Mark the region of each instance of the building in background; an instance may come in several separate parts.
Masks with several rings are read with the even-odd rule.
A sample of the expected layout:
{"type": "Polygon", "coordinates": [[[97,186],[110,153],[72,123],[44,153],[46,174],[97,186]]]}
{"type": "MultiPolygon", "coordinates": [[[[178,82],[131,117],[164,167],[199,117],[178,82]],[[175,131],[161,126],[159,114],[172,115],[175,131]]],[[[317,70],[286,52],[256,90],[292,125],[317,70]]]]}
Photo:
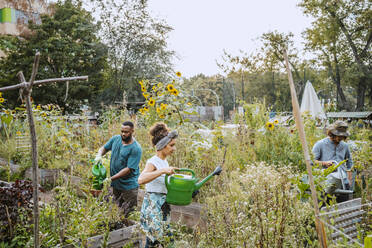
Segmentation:
{"type": "Polygon", "coordinates": [[[45,0],[0,0],[0,35],[9,35],[22,36],[28,33],[28,29],[27,27],[30,20],[36,23],[41,23],[40,14],[47,14],[51,12],[49,1],[45,0]]]}

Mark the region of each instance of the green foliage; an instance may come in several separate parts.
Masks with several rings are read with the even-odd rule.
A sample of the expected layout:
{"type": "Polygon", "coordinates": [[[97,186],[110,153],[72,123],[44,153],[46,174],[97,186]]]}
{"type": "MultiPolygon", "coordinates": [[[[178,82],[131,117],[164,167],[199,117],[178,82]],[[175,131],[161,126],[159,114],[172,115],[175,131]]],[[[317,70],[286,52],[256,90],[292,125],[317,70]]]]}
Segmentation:
{"type": "MultiPolygon", "coordinates": [[[[75,110],[83,99],[88,99],[93,100],[98,89],[103,84],[104,76],[103,70],[107,67],[105,46],[100,42],[96,34],[97,25],[93,24],[93,20],[90,13],[84,10],[79,3],[74,3],[70,0],[56,2],[53,16],[46,15],[42,16],[42,24],[38,25],[32,24],[29,26],[32,32],[30,36],[16,39],[12,41],[12,45],[8,45],[7,58],[0,60],[0,86],[4,86],[11,85],[18,81],[16,75],[19,71],[23,71],[26,78],[30,75],[36,50],[41,53],[39,69],[36,79],[40,79],[66,77],[85,75],[89,76],[89,81],[84,83],[78,82],[71,83],[68,88],[68,93],[66,84],[52,84],[44,85],[39,88],[34,86],[33,93],[33,98],[39,103],[46,104],[53,103],[63,106],[64,110],[75,110]]],[[[17,92],[11,92],[8,104],[14,106],[17,101],[17,92]]]]}
{"type": "Polygon", "coordinates": [[[292,186],[288,179],[291,174],[289,170],[283,166],[278,171],[263,163],[255,165],[246,165],[246,170],[232,172],[229,183],[225,184],[225,189],[222,194],[206,198],[205,219],[206,228],[196,230],[194,234],[190,235],[188,240],[192,247],[261,247],[267,246],[272,247],[316,247],[316,233],[314,227],[314,220],[312,216],[312,210],[309,204],[303,203],[296,199],[292,186]],[[195,241],[194,235],[198,237],[198,244],[195,241]]]}
{"type": "Polygon", "coordinates": [[[146,1],[142,1],[126,0],[122,1],[108,0],[91,0],[92,5],[100,12],[99,22],[101,23],[101,29],[99,33],[108,49],[108,60],[110,65],[110,69],[107,73],[108,79],[100,96],[100,101],[111,104],[122,100],[124,90],[127,94],[127,102],[137,102],[143,100],[140,88],[137,83],[141,78],[154,78],[157,74],[166,77],[171,71],[171,60],[174,55],[173,51],[168,50],[166,39],[172,28],[163,21],[152,17],[149,12],[146,1]]]}

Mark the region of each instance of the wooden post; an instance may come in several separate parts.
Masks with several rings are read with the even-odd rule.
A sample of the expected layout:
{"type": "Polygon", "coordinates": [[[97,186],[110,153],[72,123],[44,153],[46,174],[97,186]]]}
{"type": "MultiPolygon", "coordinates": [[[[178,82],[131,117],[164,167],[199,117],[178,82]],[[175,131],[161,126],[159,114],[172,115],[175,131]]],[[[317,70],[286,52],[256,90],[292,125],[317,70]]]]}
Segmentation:
{"type": "Polygon", "coordinates": [[[320,246],[324,248],[327,248],[326,237],[323,223],[319,219],[319,209],[316,189],[315,188],[310,162],[311,162],[307,143],[303,124],[300,112],[300,110],[295,89],[291,72],[288,60],[287,52],[284,50],[284,56],[289,83],[291,93],[293,112],[295,119],[296,126],[298,130],[304,154],[307,171],[308,173],[311,192],[314,207],[316,228],[319,240],[320,246]]]}
{"type": "Polygon", "coordinates": [[[33,116],[31,100],[32,86],[45,83],[56,82],[60,82],[78,80],[87,80],[89,76],[83,76],[64,78],[47,79],[45,80],[35,81],[36,76],[39,64],[40,54],[38,51],[35,56],[32,73],[29,82],[26,82],[25,78],[22,72],[19,72],[17,75],[21,83],[19,84],[0,88],[0,92],[2,92],[17,89],[21,89],[22,97],[26,103],[27,114],[29,125],[31,139],[32,153],[32,160],[33,182],[33,201],[34,205],[33,210],[34,234],[34,247],[39,248],[40,244],[39,235],[39,225],[38,188],[38,163],[37,140],[34,120],[33,116]]]}

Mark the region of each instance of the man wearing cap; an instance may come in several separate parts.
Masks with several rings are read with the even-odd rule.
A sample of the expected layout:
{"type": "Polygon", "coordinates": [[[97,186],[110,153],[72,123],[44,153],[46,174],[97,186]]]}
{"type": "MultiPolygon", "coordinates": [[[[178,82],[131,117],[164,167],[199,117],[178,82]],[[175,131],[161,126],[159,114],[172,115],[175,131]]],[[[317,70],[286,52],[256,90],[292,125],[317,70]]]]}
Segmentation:
{"type": "Polygon", "coordinates": [[[121,134],[113,136],[105,145],[100,148],[95,159],[95,163],[99,162],[108,151],[111,151],[110,166],[110,177],[105,180],[112,184],[114,200],[123,211],[126,217],[137,206],[139,167],[142,151],[140,144],[135,139],[133,136],[134,131],[134,127],[133,123],[129,121],[125,121],[121,127],[121,134]]]}
{"type": "Polygon", "coordinates": [[[333,194],[337,188],[342,188],[342,179],[346,185],[350,185],[352,178],[352,174],[350,170],[353,164],[351,154],[348,145],[343,141],[350,135],[347,130],[348,126],[346,122],[342,121],[337,121],[332,125],[330,126],[327,133],[328,137],[316,142],[314,146],[312,151],[314,156],[314,162],[318,164],[322,165],[323,168],[328,168],[334,163],[339,163],[344,160],[347,160],[345,168],[345,164],[340,166],[337,171],[332,173],[327,176],[327,187],[324,191],[328,194],[333,194]]]}

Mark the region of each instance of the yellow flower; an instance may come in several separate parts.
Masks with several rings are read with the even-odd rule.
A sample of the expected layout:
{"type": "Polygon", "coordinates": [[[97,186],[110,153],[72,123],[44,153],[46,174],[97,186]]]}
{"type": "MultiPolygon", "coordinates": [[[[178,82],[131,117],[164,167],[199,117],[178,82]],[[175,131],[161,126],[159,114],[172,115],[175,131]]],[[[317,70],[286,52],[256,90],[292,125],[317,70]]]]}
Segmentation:
{"type": "Polygon", "coordinates": [[[276,120],[274,120],[274,124],[276,125],[280,123],[279,122],[276,118],[276,120]]]}
{"type": "Polygon", "coordinates": [[[143,92],[147,91],[145,90],[147,89],[143,86],[141,86],[142,93],[143,92]]]}
{"type": "Polygon", "coordinates": [[[159,116],[162,120],[163,119],[165,118],[164,114],[160,114],[159,116]]]}
{"type": "Polygon", "coordinates": [[[3,111],[6,113],[4,114],[8,114],[11,113],[7,110],[3,111]]]}
{"type": "Polygon", "coordinates": [[[149,109],[146,105],[143,109],[145,110],[143,111],[147,111],[145,112],[149,111],[149,109]]]}
{"type": "Polygon", "coordinates": [[[145,114],[144,108],[143,110],[142,108],[140,109],[139,110],[141,114],[145,114]]]}
{"type": "Polygon", "coordinates": [[[161,106],[161,110],[165,110],[167,108],[167,104],[163,104],[162,102],[161,106]]]}
{"type": "Polygon", "coordinates": [[[2,92],[0,92],[0,97],[2,97],[2,92]]]}
{"type": "Polygon", "coordinates": [[[4,98],[1,98],[0,96],[0,103],[3,103],[4,102],[4,98]]]}
{"type": "Polygon", "coordinates": [[[41,110],[41,106],[39,104],[36,109],[39,110],[41,110]]]}
{"type": "Polygon", "coordinates": [[[46,113],[42,113],[42,116],[45,117],[48,115],[46,113]]]}
{"type": "Polygon", "coordinates": [[[22,132],[18,131],[15,133],[19,136],[22,134],[20,133],[22,132]]]}
{"type": "Polygon", "coordinates": [[[190,102],[188,102],[187,105],[192,106],[192,103],[190,102]]]}
{"type": "Polygon", "coordinates": [[[172,84],[168,84],[167,86],[167,90],[170,92],[171,92],[175,89],[173,85],[172,84]]]}
{"type": "Polygon", "coordinates": [[[182,76],[181,72],[177,71],[179,72],[176,72],[176,74],[179,78],[180,77],[182,76]]]}
{"type": "Polygon", "coordinates": [[[175,89],[170,93],[173,94],[175,96],[177,96],[179,93],[180,92],[176,89],[175,89]]]}
{"type": "Polygon", "coordinates": [[[267,122],[266,124],[266,128],[271,131],[272,130],[274,129],[274,124],[271,122],[267,122]]]}
{"type": "Polygon", "coordinates": [[[144,92],[143,95],[145,98],[146,100],[149,96],[149,94],[147,92],[144,92]]]}
{"type": "Polygon", "coordinates": [[[162,110],[158,107],[156,109],[157,114],[158,113],[162,110]]]}
{"type": "Polygon", "coordinates": [[[143,85],[143,81],[141,81],[143,80],[139,81],[139,83],[142,87],[143,85]]]}
{"type": "Polygon", "coordinates": [[[155,100],[152,98],[150,98],[148,102],[148,103],[150,106],[154,106],[155,104],[155,100]]]}

